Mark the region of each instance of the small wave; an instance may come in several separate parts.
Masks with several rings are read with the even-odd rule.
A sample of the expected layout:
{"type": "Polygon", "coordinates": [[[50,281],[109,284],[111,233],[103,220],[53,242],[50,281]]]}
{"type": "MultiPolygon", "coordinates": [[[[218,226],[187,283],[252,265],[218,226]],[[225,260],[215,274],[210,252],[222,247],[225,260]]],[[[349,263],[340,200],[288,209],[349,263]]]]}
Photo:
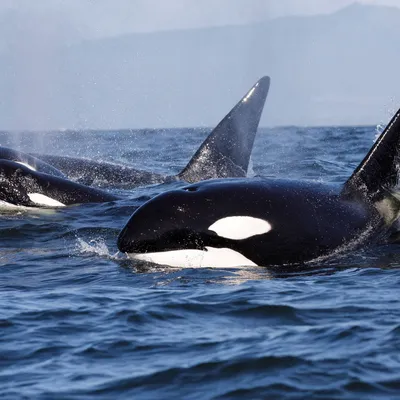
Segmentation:
{"type": "Polygon", "coordinates": [[[254,388],[256,383],[261,387],[270,389],[273,385],[278,398],[286,391],[299,391],[299,384],[284,376],[280,378],[281,382],[271,376],[278,370],[284,371],[285,375],[294,374],[296,369],[301,370],[309,367],[312,363],[300,357],[284,356],[267,356],[226,360],[218,360],[198,362],[191,362],[187,364],[174,367],[162,367],[146,373],[132,376],[120,376],[109,379],[89,389],[83,388],[75,391],[73,395],[95,395],[101,398],[114,397],[123,392],[131,397],[138,397],[146,390],[149,398],[160,398],[160,392],[163,391],[165,397],[170,398],[174,392],[178,392],[181,398],[193,399],[204,398],[204,394],[208,392],[213,394],[213,398],[243,389],[254,388]],[[196,385],[199,381],[205,383],[200,394],[196,392],[196,385]]]}

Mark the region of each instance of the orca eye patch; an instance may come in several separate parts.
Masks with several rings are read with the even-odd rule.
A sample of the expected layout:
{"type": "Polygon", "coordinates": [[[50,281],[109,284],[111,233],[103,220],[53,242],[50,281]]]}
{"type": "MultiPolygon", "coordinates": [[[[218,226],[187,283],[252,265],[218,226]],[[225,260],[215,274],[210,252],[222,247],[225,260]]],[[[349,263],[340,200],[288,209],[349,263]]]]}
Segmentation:
{"type": "Polygon", "coordinates": [[[32,202],[42,206],[48,206],[55,207],[53,206],[60,207],[65,206],[64,204],[60,202],[45,195],[37,193],[28,193],[29,198],[32,202]]]}
{"type": "Polygon", "coordinates": [[[246,216],[233,216],[231,217],[226,217],[218,220],[211,225],[208,229],[214,232],[219,236],[229,239],[238,240],[246,239],[256,235],[264,234],[272,230],[272,227],[268,221],[262,219],[246,216]]]}

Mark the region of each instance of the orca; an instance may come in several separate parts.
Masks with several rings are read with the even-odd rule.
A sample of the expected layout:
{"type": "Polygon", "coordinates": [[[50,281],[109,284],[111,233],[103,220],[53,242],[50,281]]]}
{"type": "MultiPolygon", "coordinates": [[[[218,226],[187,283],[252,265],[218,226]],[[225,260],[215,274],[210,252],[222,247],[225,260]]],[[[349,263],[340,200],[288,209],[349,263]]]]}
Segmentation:
{"type": "Polygon", "coordinates": [[[0,202],[2,206],[6,205],[30,207],[61,207],[75,204],[88,203],[95,203],[113,201],[119,198],[104,191],[79,184],[63,178],[33,170],[31,167],[10,160],[0,159],[0,202]]]}
{"type": "Polygon", "coordinates": [[[328,259],[366,244],[387,242],[398,229],[397,222],[400,210],[400,197],[396,191],[399,178],[400,134],[400,109],[343,187],[334,187],[320,183],[274,179],[219,179],[206,181],[163,193],[150,200],[136,210],[118,237],[118,248],[131,258],[166,265],[182,267],[221,267],[291,265],[311,263],[328,259]]]}
{"type": "Polygon", "coordinates": [[[211,178],[246,177],[250,158],[257,130],[270,85],[270,78],[265,76],[258,80],[243,98],[238,102],[209,135],[183,170],[176,176],[165,176],[145,171],[138,170],[129,166],[80,158],[43,154],[32,153],[32,155],[50,164],[64,173],[68,178],[86,185],[108,186],[126,188],[134,187],[140,185],[162,183],[181,180],[191,183],[211,178]]]}
{"type": "Polygon", "coordinates": [[[65,178],[65,175],[60,171],[51,165],[34,156],[6,147],[0,146],[0,159],[8,160],[13,161],[27,167],[32,170],[56,176],[61,178],[65,178]]]}
{"type": "MultiPolygon", "coordinates": [[[[133,183],[157,183],[166,182],[182,179],[191,182],[212,177],[246,176],[247,170],[254,141],[261,115],[269,89],[270,77],[264,77],[259,80],[212,132],[206,139],[184,170],[177,177],[163,177],[144,171],[139,171],[130,167],[81,159],[55,156],[41,156],[69,174],[79,174],[87,177],[82,179],[89,184],[96,180],[108,179],[112,181],[114,187],[120,184],[126,186],[133,183]]],[[[105,202],[120,199],[107,192],[87,186],[80,182],[74,182],[65,178],[62,172],[37,157],[10,149],[0,147],[0,202],[17,206],[34,207],[59,207],[75,204],[105,202]]]]}

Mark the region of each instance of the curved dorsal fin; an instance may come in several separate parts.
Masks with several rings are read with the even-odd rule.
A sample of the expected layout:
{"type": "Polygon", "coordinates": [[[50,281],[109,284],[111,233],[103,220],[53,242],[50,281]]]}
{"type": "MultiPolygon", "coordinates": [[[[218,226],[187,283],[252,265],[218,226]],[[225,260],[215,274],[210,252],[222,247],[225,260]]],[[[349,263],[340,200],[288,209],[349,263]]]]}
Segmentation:
{"type": "Polygon", "coordinates": [[[398,174],[399,170],[400,142],[400,109],[399,109],[366,156],[347,181],[342,191],[342,196],[346,198],[361,197],[374,201],[379,200],[384,192],[393,188],[397,185],[399,178],[398,174]]]}
{"type": "Polygon", "coordinates": [[[269,90],[270,82],[270,77],[264,77],[259,80],[230,112],[225,117],[210,134],[178,177],[190,183],[213,178],[242,177],[246,176],[255,137],[265,102],[269,90]]]}

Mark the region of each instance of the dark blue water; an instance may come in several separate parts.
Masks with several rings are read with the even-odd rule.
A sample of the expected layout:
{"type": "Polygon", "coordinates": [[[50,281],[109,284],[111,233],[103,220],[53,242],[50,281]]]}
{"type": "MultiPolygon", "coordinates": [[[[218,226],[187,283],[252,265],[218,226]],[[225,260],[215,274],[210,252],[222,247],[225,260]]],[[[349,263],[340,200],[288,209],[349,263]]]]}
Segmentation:
{"type": "MultiPolygon", "coordinates": [[[[0,218],[0,389],[2,399],[155,399],[361,399],[396,399],[400,392],[400,249],[394,245],[354,252],[334,261],[307,269],[285,268],[201,269],[172,269],[136,264],[117,251],[116,237],[134,209],[155,194],[173,187],[176,183],[116,192],[124,198],[114,203],[68,207],[58,210],[3,212],[0,218]]],[[[377,128],[293,128],[261,129],[253,155],[253,173],[273,177],[286,177],[334,183],[343,183],[373,143],[377,128]]],[[[167,174],[176,173],[186,164],[208,131],[168,131],[84,132],[0,134],[0,144],[24,150],[78,156],[128,163],[140,168],[167,174]]]]}

